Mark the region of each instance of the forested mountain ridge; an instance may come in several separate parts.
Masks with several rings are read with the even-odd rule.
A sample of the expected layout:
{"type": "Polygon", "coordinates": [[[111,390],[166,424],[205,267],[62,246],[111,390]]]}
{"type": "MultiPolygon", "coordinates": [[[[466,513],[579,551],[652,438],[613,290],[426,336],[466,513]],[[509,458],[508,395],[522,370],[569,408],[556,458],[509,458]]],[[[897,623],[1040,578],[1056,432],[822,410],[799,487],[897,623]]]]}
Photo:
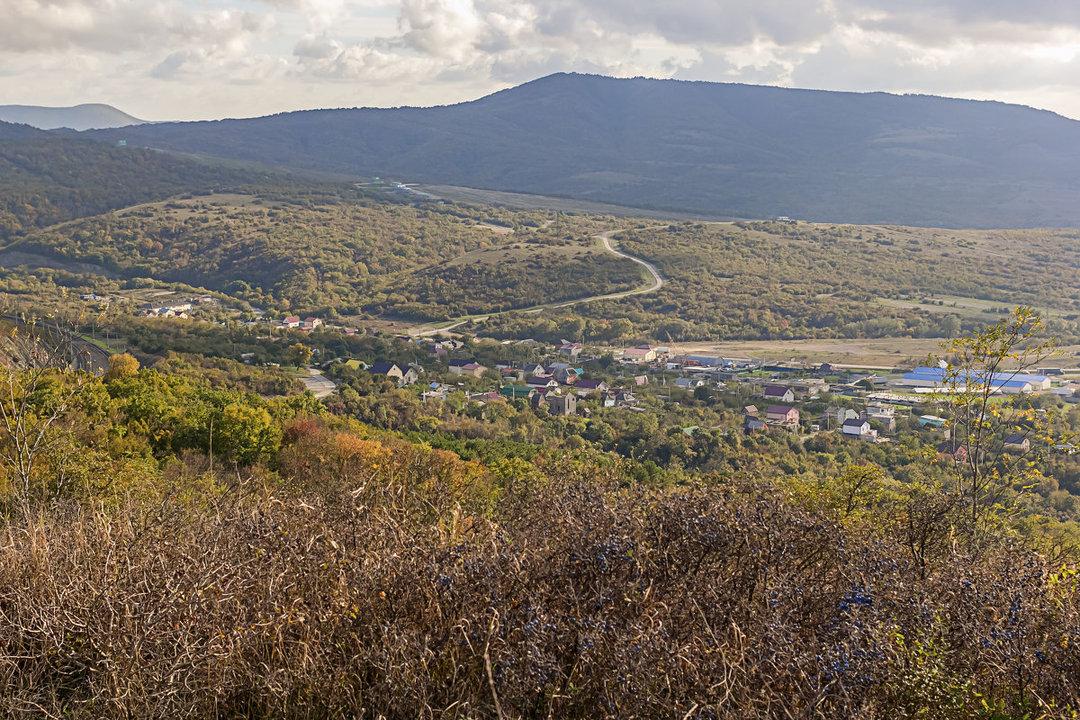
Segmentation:
{"type": "Polygon", "coordinates": [[[473,101],[444,107],[302,111],[242,120],[157,124],[92,132],[94,137],[168,149],[330,171],[563,196],[635,206],[750,218],[783,215],[826,221],[958,227],[1070,226],[1080,224],[1080,177],[1075,171],[1080,155],[1080,122],[1023,106],[935,97],[831,92],[742,85],[556,74],[473,101]]]}
{"type": "Polygon", "coordinates": [[[0,122],[0,241],[31,229],[187,192],[205,192],[274,181],[274,174],[266,171],[232,168],[178,157],[170,154],[138,148],[117,147],[83,139],[51,134],[28,126],[0,122]]]}

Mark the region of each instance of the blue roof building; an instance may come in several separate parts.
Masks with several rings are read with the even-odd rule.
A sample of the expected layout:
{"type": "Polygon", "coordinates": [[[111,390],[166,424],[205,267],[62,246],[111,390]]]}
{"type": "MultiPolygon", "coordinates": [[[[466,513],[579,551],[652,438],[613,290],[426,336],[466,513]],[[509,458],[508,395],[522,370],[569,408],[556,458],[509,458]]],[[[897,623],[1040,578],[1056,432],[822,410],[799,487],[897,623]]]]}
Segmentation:
{"type": "MultiPolygon", "coordinates": [[[[1023,393],[1050,389],[1051,379],[1044,375],[1021,373],[999,372],[993,374],[990,379],[990,383],[993,390],[1009,394],[1023,393]]],[[[943,387],[947,382],[947,371],[943,367],[918,367],[904,375],[900,384],[918,387],[943,387]]],[[[986,382],[983,375],[971,372],[968,376],[959,376],[959,380],[967,379],[971,382],[986,382]]]]}

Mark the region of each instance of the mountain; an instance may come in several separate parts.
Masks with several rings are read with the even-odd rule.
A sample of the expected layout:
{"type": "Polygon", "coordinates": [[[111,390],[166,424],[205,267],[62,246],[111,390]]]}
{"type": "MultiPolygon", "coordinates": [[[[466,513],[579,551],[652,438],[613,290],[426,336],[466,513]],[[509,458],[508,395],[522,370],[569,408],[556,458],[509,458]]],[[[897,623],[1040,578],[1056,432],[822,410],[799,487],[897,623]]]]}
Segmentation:
{"type": "Polygon", "coordinates": [[[0,241],[30,229],[186,192],[204,192],[260,183],[278,176],[266,172],[231,168],[139,148],[121,148],[77,137],[60,136],[23,125],[0,123],[0,241]]]}
{"type": "Polygon", "coordinates": [[[931,226],[1080,226],[1080,123],[1049,112],[1001,103],[879,93],[861,94],[728,84],[557,74],[463,104],[429,108],[361,109],[302,111],[252,119],[143,125],[91,133],[95,137],[161,148],[300,167],[426,182],[571,197],[642,207],[751,218],[784,215],[813,220],[931,226]]]}
{"type": "Polygon", "coordinates": [[[145,122],[109,105],[103,104],[83,104],[70,107],[54,107],[15,105],[0,105],[0,122],[19,123],[42,129],[68,128],[78,131],[99,128],[114,128],[141,124],[145,122]]]}

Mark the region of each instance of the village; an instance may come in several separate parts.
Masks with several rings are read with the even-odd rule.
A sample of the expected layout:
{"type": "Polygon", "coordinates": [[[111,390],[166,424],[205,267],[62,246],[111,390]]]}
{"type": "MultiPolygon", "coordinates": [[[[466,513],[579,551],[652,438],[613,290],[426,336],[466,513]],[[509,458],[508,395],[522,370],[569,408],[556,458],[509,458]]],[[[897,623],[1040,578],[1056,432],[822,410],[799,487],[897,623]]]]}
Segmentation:
{"type": "MultiPolygon", "coordinates": [[[[394,358],[320,357],[301,379],[319,399],[331,395],[337,385],[329,376],[342,372],[362,372],[416,392],[423,402],[443,402],[456,392],[468,403],[518,402],[552,416],[587,417],[600,409],[643,414],[689,398],[717,397],[741,413],[741,429],[745,434],[782,433],[805,439],[821,433],[833,433],[856,442],[893,443],[904,420],[919,428],[947,432],[943,406],[948,393],[963,390],[966,381],[986,382],[985,378],[952,377],[944,366],[897,367],[887,370],[817,363],[728,357],[680,352],[676,346],[641,344],[618,348],[565,341],[555,346],[533,341],[501,341],[464,338],[448,334],[431,336],[396,335],[395,340],[423,350],[426,362],[395,362],[394,358]]],[[[1044,368],[1034,373],[999,373],[988,380],[993,396],[1046,394],[1070,403],[1080,402],[1080,369],[1044,368]]],[[[213,296],[156,292],[134,310],[144,317],[180,320],[200,319],[221,324],[222,300],[213,296]]],[[[315,332],[355,336],[369,331],[326,322],[317,316],[288,315],[275,320],[263,316],[243,323],[255,329],[266,328],[266,338],[303,338],[315,332]]],[[[79,299],[104,305],[113,299],[91,293],[79,299]]],[[[947,438],[937,449],[948,456],[955,451],[947,438]]],[[[1015,438],[1011,445],[1018,449],[1027,441],[1015,438]]],[[[240,359],[250,363],[254,356],[249,352],[240,359]]]]}
{"type": "MultiPolygon", "coordinates": [[[[823,433],[833,433],[850,440],[880,444],[894,442],[902,426],[941,434],[938,452],[951,456],[958,452],[944,416],[948,395],[966,389],[962,378],[952,377],[943,366],[919,367],[885,373],[822,364],[778,363],[755,359],[679,354],[674,348],[644,344],[621,349],[589,348],[575,341],[541,348],[538,343],[518,344],[531,359],[485,364],[476,357],[460,357],[468,346],[459,339],[412,338],[408,341],[422,345],[432,362],[401,365],[382,360],[367,364],[355,359],[343,361],[346,368],[378,375],[403,388],[416,386],[424,401],[441,402],[457,391],[470,403],[520,401],[554,416],[589,416],[600,409],[636,413],[659,411],[669,404],[715,397],[740,410],[743,434],[780,433],[804,439],[823,433]]],[[[1068,402],[1080,402],[1076,384],[1060,369],[1047,369],[1044,373],[1000,373],[989,379],[990,394],[997,397],[1022,394],[1054,396],[1068,402]]],[[[1006,449],[1027,451],[1027,437],[1006,438],[1006,449]]]]}

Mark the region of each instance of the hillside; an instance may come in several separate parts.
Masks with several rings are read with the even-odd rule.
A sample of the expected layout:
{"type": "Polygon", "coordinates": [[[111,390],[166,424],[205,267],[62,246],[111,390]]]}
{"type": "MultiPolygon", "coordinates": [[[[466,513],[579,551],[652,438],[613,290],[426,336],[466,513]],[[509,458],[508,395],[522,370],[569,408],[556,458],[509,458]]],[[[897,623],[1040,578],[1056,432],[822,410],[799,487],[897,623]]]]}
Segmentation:
{"type": "Polygon", "coordinates": [[[0,241],[30,229],[186,192],[205,192],[217,189],[266,183],[280,177],[271,173],[222,167],[214,164],[189,160],[145,149],[115,147],[79,138],[60,137],[22,125],[0,123],[0,241]]]}
{"type": "Polygon", "coordinates": [[[0,253],[0,266],[27,265],[85,269],[109,276],[150,278],[168,282],[182,282],[227,293],[262,306],[311,310],[326,307],[345,314],[365,308],[376,314],[430,320],[466,313],[510,309],[630,288],[640,283],[640,272],[632,263],[603,252],[591,235],[608,224],[588,217],[564,219],[558,229],[546,227],[543,214],[472,210],[442,205],[413,206],[367,200],[313,202],[311,198],[295,192],[271,198],[232,194],[206,195],[145,204],[68,223],[24,236],[14,254],[0,253]],[[482,224],[477,220],[497,220],[501,225],[482,224]]]}
{"type": "Polygon", "coordinates": [[[65,107],[55,107],[16,105],[0,105],[0,122],[20,123],[47,130],[51,129],[66,128],[77,130],[85,130],[99,128],[113,128],[141,124],[145,122],[109,105],[96,103],[65,107]]]}
{"type": "Polygon", "coordinates": [[[843,93],[740,85],[557,74],[467,103],[445,107],[304,111],[244,120],[157,124],[93,132],[94,137],[156,147],[330,171],[552,195],[636,206],[749,218],[782,215],[825,221],[958,227],[1069,226],[1080,224],[1080,178],[1075,171],[1080,155],[1080,123],[1054,114],[1020,106],[933,97],[843,93]]]}

